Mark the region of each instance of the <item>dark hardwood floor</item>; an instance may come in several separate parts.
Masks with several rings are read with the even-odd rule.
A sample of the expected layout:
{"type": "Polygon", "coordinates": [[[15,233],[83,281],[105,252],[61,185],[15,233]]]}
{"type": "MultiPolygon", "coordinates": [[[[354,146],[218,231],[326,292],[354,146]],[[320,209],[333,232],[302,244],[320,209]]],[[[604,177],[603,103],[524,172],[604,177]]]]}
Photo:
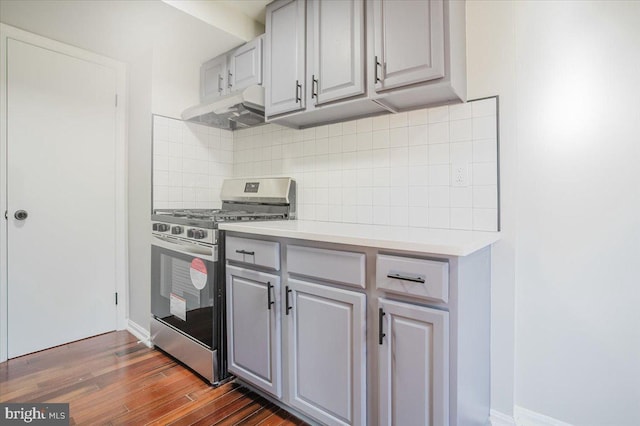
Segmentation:
{"type": "Polygon", "coordinates": [[[126,331],[114,332],[75,342],[0,363],[0,402],[58,402],[70,404],[70,424],[149,425],[301,425],[305,423],[261,397],[234,382],[227,383],[217,388],[211,387],[193,373],[161,352],[147,348],[126,331]]]}

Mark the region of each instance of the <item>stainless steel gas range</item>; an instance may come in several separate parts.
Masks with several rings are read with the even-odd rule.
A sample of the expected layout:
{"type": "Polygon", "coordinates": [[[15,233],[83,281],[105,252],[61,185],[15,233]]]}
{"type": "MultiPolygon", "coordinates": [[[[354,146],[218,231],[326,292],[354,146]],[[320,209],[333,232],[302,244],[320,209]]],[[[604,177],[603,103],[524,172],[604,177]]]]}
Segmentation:
{"type": "Polygon", "coordinates": [[[221,192],[222,208],[213,210],[203,209],[157,209],[152,214],[151,328],[151,340],[154,345],[179,360],[213,384],[218,384],[228,376],[226,365],[226,344],[224,263],[224,234],[217,229],[220,222],[262,220],[287,220],[296,218],[296,182],[289,178],[225,179],[221,192]]]}

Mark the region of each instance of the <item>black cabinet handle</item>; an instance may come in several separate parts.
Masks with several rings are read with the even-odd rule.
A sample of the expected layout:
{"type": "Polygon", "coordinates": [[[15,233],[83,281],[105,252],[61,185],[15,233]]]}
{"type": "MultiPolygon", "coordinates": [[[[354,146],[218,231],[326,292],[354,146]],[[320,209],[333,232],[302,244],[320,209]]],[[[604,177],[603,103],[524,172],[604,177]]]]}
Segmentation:
{"type": "Polygon", "coordinates": [[[381,63],[378,61],[378,57],[376,56],[375,55],[374,76],[374,83],[381,82],[381,79],[379,78],[378,71],[378,67],[381,67],[381,63]]]}
{"type": "Polygon", "coordinates": [[[267,282],[267,286],[268,304],[268,310],[271,310],[271,305],[272,305],[276,302],[272,301],[271,293],[271,289],[272,289],[275,287],[269,283],[271,282],[267,282]]]}
{"type": "Polygon", "coordinates": [[[302,87],[299,83],[299,80],[296,80],[296,103],[301,102],[301,91],[302,87]]]}
{"type": "Polygon", "coordinates": [[[253,251],[240,250],[236,250],[235,249],[236,253],[246,255],[255,255],[255,252],[253,251]]]}
{"type": "Polygon", "coordinates": [[[286,293],[285,297],[286,301],[286,315],[289,315],[289,312],[292,308],[292,306],[290,306],[289,297],[289,293],[293,292],[292,291],[289,287],[290,286],[286,286],[286,293]]]}
{"type": "Polygon", "coordinates": [[[400,280],[412,282],[424,284],[425,282],[425,277],[421,276],[410,276],[395,272],[391,272],[386,276],[389,278],[398,279],[400,280]]]}
{"type": "Polygon", "coordinates": [[[315,75],[312,75],[312,98],[316,98],[316,103],[318,99],[318,92],[317,94],[318,88],[318,79],[315,78],[315,75]]]}
{"type": "Polygon", "coordinates": [[[383,326],[384,322],[383,317],[386,315],[382,308],[379,308],[379,345],[383,345],[383,339],[386,335],[383,331],[383,326]]]}

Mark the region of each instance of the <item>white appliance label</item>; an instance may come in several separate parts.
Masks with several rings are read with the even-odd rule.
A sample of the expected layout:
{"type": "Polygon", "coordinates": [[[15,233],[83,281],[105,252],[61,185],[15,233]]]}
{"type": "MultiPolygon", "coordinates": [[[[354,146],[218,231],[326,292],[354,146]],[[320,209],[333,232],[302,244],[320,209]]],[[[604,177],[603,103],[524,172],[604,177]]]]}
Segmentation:
{"type": "Polygon", "coordinates": [[[186,300],[183,298],[171,292],[170,297],[170,313],[178,318],[183,319],[181,320],[186,321],[186,300]]]}
{"type": "Polygon", "coordinates": [[[207,271],[205,263],[199,258],[195,258],[191,263],[190,268],[190,276],[192,283],[198,290],[202,290],[206,286],[207,280],[207,271]]]}

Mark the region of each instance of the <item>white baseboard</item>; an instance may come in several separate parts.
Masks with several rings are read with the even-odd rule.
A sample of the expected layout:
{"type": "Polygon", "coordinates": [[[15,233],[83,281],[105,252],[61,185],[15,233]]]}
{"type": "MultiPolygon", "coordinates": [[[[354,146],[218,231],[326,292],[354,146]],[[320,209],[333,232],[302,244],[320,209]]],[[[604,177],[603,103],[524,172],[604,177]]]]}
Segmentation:
{"type": "Polygon", "coordinates": [[[515,405],[514,409],[514,413],[515,421],[518,426],[573,426],[570,424],[538,413],[515,405]]]}
{"type": "Polygon", "coordinates": [[[127,326],[127,330],[133,335],[138,338],[140,342],[151,348],[153,346],[150,340],[150,332],[138,324],[134,322],[130,319],[128,319],[127,326]]]}
{"type": "Polygon", "coordinates": [[[515,419],[511,416],[495,410],[490,410],[490,418],[489,418],[491,426],[516,426],[515,419]]]}

